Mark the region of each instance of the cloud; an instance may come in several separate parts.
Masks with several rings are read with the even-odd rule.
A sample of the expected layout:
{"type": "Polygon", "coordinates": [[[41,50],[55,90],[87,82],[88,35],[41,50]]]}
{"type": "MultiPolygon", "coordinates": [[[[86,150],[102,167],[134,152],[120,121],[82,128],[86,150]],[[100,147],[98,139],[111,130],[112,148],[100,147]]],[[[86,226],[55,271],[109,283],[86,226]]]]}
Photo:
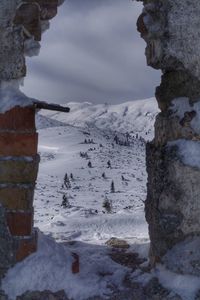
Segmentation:
{"type": "Polygon", "coordinates": [[[45,33],[43,37],[41,52],[39,57],[28,59],[28,75],[25,81],[24,91],[28,94],[39,99],[57,102],[74,101],[108,102],[115,103],[131,100],[150,97],[154,94],[154,88],[159,82],[160,74],[146,66],[146,62],[144,54],[145,44],[140,37],[136,30],[136,20],[142,9],[140,4],[127,0],[67,0],[59,9],[59,14],[51,23],[50,30],[45,33]]]}

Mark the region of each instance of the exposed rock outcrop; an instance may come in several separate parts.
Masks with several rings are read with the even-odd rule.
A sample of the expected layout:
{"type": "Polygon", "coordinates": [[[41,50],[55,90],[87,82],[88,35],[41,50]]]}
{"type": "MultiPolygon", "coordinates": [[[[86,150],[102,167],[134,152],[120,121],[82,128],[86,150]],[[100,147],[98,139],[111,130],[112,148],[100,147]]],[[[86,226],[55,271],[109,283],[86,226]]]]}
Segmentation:
{"type": "Polygon", "coordinates": [[[152,264],[159,261],[165,263],[167,267],[177,272],[200,275],[199,265],[200,258],[193,254],[187,256],[187,264],[183,265],[186,258],[182,253],[183,249],[189,249],[197,243],[200,232],[200,224],[199,220],[200,210],[200,165],[198,161],[198,154],[200,135],[200,112],[199,108],[200,100],[200,42],[199,38],[200,12],[200,4],[193,0],[144,0],[144,10],[137,23],[141,35],[147,43],[146,52],[147,64],[157,69],[161,69],[163,74],[160,86],[156,90],[156,97],[161,111],[156,120],[155,129],[155,139],[147,145],[148,192],[145,209],[151,242],[150,256],[152,264]],[[173,264],[172,262],[174,255],[179,263],[173,264]]]}

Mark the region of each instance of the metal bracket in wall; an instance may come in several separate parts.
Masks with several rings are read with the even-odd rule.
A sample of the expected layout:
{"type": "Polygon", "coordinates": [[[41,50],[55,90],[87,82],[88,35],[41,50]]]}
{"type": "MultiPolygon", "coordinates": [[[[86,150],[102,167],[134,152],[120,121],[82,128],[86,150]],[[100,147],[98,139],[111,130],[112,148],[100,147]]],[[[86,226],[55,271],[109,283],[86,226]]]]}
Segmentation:
{"type": "Polygon", "coordinates": [[[70,108],[69,107],[65,107],[57,104],[51,104],[41,101],[34,101],[34,105],[36,109],[43,109],[56,111],[63,112],[67,113],[70,112],[70,108]]]}

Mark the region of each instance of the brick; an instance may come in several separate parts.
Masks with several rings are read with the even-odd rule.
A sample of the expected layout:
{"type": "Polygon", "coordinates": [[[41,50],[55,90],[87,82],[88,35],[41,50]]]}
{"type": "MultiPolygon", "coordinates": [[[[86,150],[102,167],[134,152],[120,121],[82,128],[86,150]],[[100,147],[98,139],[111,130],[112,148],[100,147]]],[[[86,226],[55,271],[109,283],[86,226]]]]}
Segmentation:
{"type": "Polygon", "coordinates": [[[37,232],[33,232],[35,233],[29,238],[23,239],[17,241],[18,246],[16,252],[16,262],[20,262],[21,261],[31,254],[37,251],[37,232]]]}
{"type": "Polygon", "coordinates": [[[16,159],[17,158],[12,158],[8,160],[2,159],[0,157],[0,183],[33,183],[36,181],[37,177],[38,170],[39,164],[39,155],[32,157],[32,161],[26,161],[28,160],[22,158],[16,159]]]}
{"type": "Polygon", "coordinates": [[[38,133],[23,133],[25,134],[20,133],[4,132],[5,133],[0,132],[0,156],[33,156],[37,154],[38,137],[38,133]]]}
{"type": "Polygon", "coordinates": [[[73,263],[72,264],[72,273],[75,274],[79,273],[80,271],[80,264],[79,255],[75,253],[72,253],[72,255],[74,259],[73,263]]]}
{"type": "Polygon", "coordinates": [[[5,130],[24,131],[24,132],[31,131],[35,131],[35,109],[33,106],[25,107],[21,107],[17,106],[3,114],[0,114],[0,130],[5,130]]]}
{"type": "Polygon", "coordinates": [[[8,186],[2,187],[0,185],[0,202],[6,209],[13,210],[28,210],[32,209],[33,200],[34,194],[34,185],[28,186],[26,188],[22,186],[12,186],[6,185],[8,186]]]}
{"type": "Polygon", "coordinates": [[[33,213],[31,212],[7,212],[6,214],[7,224],[11,235],[16,236],[30,236],[32,232],[33,220],[33,213]]]}

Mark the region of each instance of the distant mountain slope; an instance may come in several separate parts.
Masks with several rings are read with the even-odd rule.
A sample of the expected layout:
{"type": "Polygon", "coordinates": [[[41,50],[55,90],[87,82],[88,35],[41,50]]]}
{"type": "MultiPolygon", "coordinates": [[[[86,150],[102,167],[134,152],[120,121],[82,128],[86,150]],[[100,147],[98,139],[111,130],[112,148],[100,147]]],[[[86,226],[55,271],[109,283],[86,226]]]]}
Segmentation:
{"type": "Polygon", "coordinates": [[[149,99],[133,101],[115,105],[101,104],[93,104],[86,102],[82,103],[78,103],[72,102],[65,104],[71,108],[70,114],[60,113],[61,112],[43,111],[41,113],[42,115],[55,120],[75,126],[80,127],[90,126],[94,126],[101,129],[108,129],[114,131],[123,132],[130,132],[134,134],[138,133],[139,135],[144,137],[146,134],[150,139],[153,134],[154,123],[155,117],[158,112],[157,104],[155,98],[151,98],[149,99]]]}
{"type": "Polygon", "coordinates": [[[65,126],[66,124],[62,122],[55,120],[46,116],[44,116],[39,113],[36,115],[36,119],[37,129],[41,129],[53,127],[65,126]]]}

